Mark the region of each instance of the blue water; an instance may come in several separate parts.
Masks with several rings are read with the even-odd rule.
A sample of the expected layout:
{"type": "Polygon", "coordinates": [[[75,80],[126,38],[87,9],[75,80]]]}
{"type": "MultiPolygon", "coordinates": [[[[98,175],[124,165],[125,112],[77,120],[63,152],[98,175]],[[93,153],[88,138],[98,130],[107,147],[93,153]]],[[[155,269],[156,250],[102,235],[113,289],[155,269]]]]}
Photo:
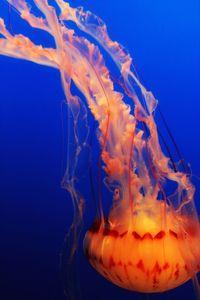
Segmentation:
{"type": "MultiPolygon", "coordinates": [[[[60,186],[64,170],[63,165],[63,148],[62,103],[64,99],[58,72],[50,68],[44,67],[28,62],[0,56],[0,204],[0,226],[1,230],[0,247],[0,299],[5,300],[16,299],[25,300],[60,300],[65,299],[59,271],[59,257],[63,244],[65,233],[72,217],[72,207],[69,196],[60,186]]],[[[133,0],[97,1],[89,0],[87,1],[73,1],[73,5],[83,5],[101,17],[108,26],[111,37],[126,47],[132,55],[139,75],[144,85],[151,90],[159,101],[162,110],[186,161],[191,164],[193,174],[200,175],[200,141],[199,137],[200,101],[199,95],[200,77],[200,5],[198,0],[171,0],[165,1],[133,0]]],[[[145,299],[141,295],[123,290],[106,281],[90,267],[83,255],[81,246],[78,264],[79,281],[83,298],[87,300],[132,299],[145,299]]],[[[12,11],[10,15],[6,2],[0,1],[0,16],[6,19],[15,32],[28,34],[35,42],[52,46],[52,40],[45,34],[33,30],[12,11]]],[[[189,283],[171,292],[160,295],[151,295],[149,299],[194,299],[192,284],[189,283]]],[[[199,197],[200,184],[197,180],[196,204],[200,211],[199,197]]]]}

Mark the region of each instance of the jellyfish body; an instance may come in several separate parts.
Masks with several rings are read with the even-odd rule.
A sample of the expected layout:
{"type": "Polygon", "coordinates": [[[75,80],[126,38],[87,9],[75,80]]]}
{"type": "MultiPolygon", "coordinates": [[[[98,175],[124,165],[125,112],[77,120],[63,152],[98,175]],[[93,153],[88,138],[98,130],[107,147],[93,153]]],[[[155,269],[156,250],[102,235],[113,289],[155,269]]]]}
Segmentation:
{"type": "Polygon", "coordinates": [[[113,283],[121,287],[129,290],[147,293],[163,292],[177,287],[193,277],[195,273],[199,271],[200,264],[199,243],[199,236],[198,229],[191,219],[187,218],[176,218],[169,209],[166,213],[163,203],[156,201],[152,204],[153,200],[151,203],[140,206],[134,209],[132,219],[129,226],[125,228],[122,226],[116,226],[111,222],[104,223],[100,222],[96,222],[87,232],[84,240],[84,248],[86,256],[91,264],[100,274],[113,283]],[[190,237],[186,236],[186,232],[190,232],[190,237]],[[165,224],[162,223],[165,218],[165,224]]]}
{"type": "Polygon", "coordinates": [[[70,193],[74,209],[74,220],[69,232],[71,244],[70,259],[76,253],[83,214],[84,200],[78,189],[79,163],[85,150],[91,149],[88,140],[90,127],[87,121],[87,115],[88,109],[98,125],[97,139],[101,148],[98,166],[94,166],[98,171],[98,189],[99,205],[97,209],[97,221],[87,232],[84,241],[84,249],[87,257],[95,269],[106,278],[115,284],[127,289],[143,292],[160,292],[177,287],[194,276],[199,271],[200,261],[200,232],[199,223],[194,203],[194,187],[187,172],[180,170],[171,158],[162,149],[156,124],[154,118],[157,102],[152,93],[146,90],[138,78],[129,53],[116,41],[112,41],[107,32],[106,26],[100,18],[82,8],[72,8],[69,3],[62,0],[55,0],[57,9],[50,5],[47,0],[31,0],[39,12],[39,17],[25,0],[7,0],[31,27],[45,31],[53,37],[55,44],[55,48],[47,48],[35,44],[26,36],[9,32],[3,20],[0,18],[0,54],[21,59],[25,59],[36,63],[49,66],[59,70],[69,112],[68,117],[74,121],[69,124],[73,124],[69,135],[73,135],[72,140],[68,137],[67,154],[67,165],[62,184],[70,193]],[[107,218],[104,214],[101,190],[101,168],[106,173],[103,181],[112,192],[114,186],[113,203],[107,218]],[[102,54],[95,43],[100,44],[111,57],[121,74],[121,80],[114,83],[107,67],[102,54]],[[172,183],[175,187],[171,194],[167,193],[165,186],[168,182],[172,183]],[[73,94],[71,90],[72,83],[77,87],[83,98],[73,94]],[[76,24],[75,29],[71,29],[70,22],[76,24]],[[114,88],[119,83],[121,90],[114,88]],[[127,105],[126,98],[131,104],[127,105]],[[78,28],[78,35],[74,32],[78,28]],[[80,121],[82,126],[78,127],[80,121]]]}

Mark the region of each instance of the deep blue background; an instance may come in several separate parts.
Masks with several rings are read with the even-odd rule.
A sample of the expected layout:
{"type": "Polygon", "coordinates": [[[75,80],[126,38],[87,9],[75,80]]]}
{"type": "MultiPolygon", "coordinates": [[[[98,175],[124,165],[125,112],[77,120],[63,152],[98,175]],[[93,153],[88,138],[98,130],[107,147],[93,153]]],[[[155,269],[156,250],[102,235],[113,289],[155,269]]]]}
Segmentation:
{"type": "MultiPolygon", "coordinates": [[[[42,300],[64,299],[62,286],[59,274],[59,256],[67,227],[70,223],[72,216],[72,208],[70,200],[66,192],[60,188],[60,184],[63,174],[62,102],[64,97],[61,87],[59,75],[57,71],[28,62],[13,59],[0,56],[0,219],[0,299],[5,300],[15,299],[42,300]]],[[[111,37],[126,47],[132,55],[136,66],[143,83],[151,90],[160,102],[160,106],[166,118],[186,161],[191,163],[194,174],[200,175],[200,146],[199,131],[200,109],[199,99],[200,76],[200,5],[198,0],[167,0],[163,1],[157,0],[152,1],[146,0],[105,0],[97,1],[89,0],[87,1],[73,1],[73,5],[83,5],[100,16],[107,24],[111,37]]],[[[142,296],[131,293],[118,288],[106,281],[92,269],[82,255],[82,250],[80,247],[79,274],[84,299],[106,299],[114,298],[118,300],[127,299],[142,299],[142,296]]],[[[0,5],[0,15],[6,19],[12,26],[14,31],[26,33],[39,43],[52,46],[52,41],[48,35],[32,30],[12,12],[9,16],[7,4],[1,0],[0,5]]],[[[172,292],[161,295],[153,295],[149,299],[185,299],[194,299],[191,283],[186,285],[172,292]]],[[[199,198],[197,193],[196,202],[199,207],[199,198]]]]}

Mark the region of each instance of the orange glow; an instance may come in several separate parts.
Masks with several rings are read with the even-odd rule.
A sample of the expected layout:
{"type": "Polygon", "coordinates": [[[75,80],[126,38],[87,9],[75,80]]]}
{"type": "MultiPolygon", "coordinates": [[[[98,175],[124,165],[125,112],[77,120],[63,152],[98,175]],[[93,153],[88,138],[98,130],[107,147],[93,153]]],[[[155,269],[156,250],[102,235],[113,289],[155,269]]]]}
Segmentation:
{"type": "Polygon", "coordinates": [[[95,166],[99,173],[97,185],[99,202],[97,212],[96,221],[86,234],[84,241],[84,249],[87,257],[92,266],[103,276],[120,287],[135,291],[146,292],[161,292],[174,288],[195,277],[200,268],[200,232],[199,223],[194,203],[194,195],[195,189],[191,182],[189,175],[181,170],[171,158],[167,156],[161,147],[154,115],[158,103],[151,92],[147,90],[138,79],[130,54],[117,42],[110,39],[106,26],[101,19],[89,12],[85,12],[82,8],[74,8],[62,0],[55,0],[60,11],[59,16],[53,7],[49,5],[47,0],[33,0],[37,9],[42,13],[42,17],[35,16],[24,0],[7,0],[30,26],[47,32],[52,36],[55,42],[55,48],[47,48],[35,44],[27,37],[20,34],[14,35],[8,31],[2,18],[0,21],[0,54],[20,59],[25,59],[42,65],[46,65],[59,70],[70,116],[73,117],[73,135],[74,147],[72,152],[69,141],[66,173],[63,179],[63,185],[70,193],[74,206],[74,220],[69,232],[72,236],[73,242],[70,259],[75,254],[80,231],[84,205],[84,198],[77,189],[76,184],[79,173],[79,164],[82,153],[90,148],[88,139],[90,132],[86,113],[90,111],[99,128],[97,138],[101,147],[101,152],[98,166],[95,166]],[[95,43],[101,45],[110,56],[120,71],[121,77],[119,84],[122,93],[115,86],[101,52],[95,43]],[[107,218],[104,214],[101,191],[101,177],[99,172],[103,169],[107,177],[104,181],[113,194],[113,203],[107,218]],[[71,90],[72,82],[81,93],[83,100],[73,94],[71,90]],[[70,20],[83,34],[76,35],[75,30],[67,26],[70,20]],[[165,188],[168,183],[173,183],[174,189],[169,196],[165,188]],[[77,131],[79,121],[82,127],[81,132],[77,131]],[[84,116],[80,122],[79,117],[84,110],[84,116]],[[130,106],[126,104],[126,99],[132,102],[130,106]]]}
{"type": "Polygon", "coordinates": [[[192,225],[190,219],[180,219],[174,216],[170,210],[165,214],[164,204],[157,202],[153,202],[151,198],[149,203],[143,204],[134,209],[134,216],[132,219],[132,225],[125,229],[121,224],[115,225],[110,222],[107,224],[97,223],[92,226],[85,236],[84,245],[86,255],[94,268],[103,276],[117,285],[130,290],[144,292],[162,292],[176,287],[189,280],[194,272],[199,270],[199,235],[198,230],[193,232],[189,237],[186,236],[192,225]],[[166,216],[166,225],[163,223],[166,216]],[[189,238],[190,244],[186,243],[189,238]]]}

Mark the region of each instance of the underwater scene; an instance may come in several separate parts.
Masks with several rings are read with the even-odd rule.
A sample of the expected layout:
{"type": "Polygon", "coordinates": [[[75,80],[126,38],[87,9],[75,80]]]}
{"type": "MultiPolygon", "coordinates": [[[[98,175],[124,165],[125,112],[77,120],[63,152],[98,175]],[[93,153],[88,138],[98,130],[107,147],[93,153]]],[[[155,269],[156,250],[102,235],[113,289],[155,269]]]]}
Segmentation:
{"type": "Polygon", "coordinates": [[[119,300],[200,299],[199,273],[200,269],[200,145],[199,134],[200,38],[200,3],[196,0],[169,1],[127,0],[123,1],[43,0],[0,0],[0,106],[1,160],[0,169],[1,185],[0,194],[1,258],[0,299],[40,300],[105,300],[114,299],[119,300]]]}

